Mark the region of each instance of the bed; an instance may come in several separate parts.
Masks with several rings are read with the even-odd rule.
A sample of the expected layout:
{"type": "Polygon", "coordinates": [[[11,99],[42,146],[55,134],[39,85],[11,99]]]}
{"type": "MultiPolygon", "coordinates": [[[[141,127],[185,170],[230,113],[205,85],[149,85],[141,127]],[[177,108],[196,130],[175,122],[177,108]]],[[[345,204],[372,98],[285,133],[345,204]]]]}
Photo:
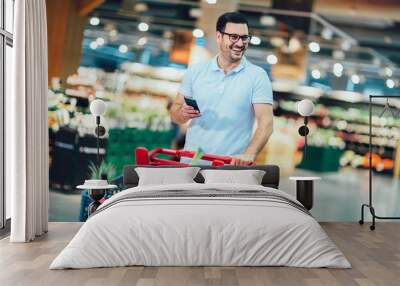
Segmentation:
{"type": "MultiPolygon", "coordinates": [[[[100,206],[81,228],[72,240],[50,265],[50,269],[108,267],[140,265],[149,266],[273,266],[351,268],[349,262],[307,210],[294,198],[279,189],[279,167],[269,166],[241,167],[225,166],[218,169],[258,169],[266,172],[262,178],[261,185],[251,185],[232,183],[206,183],[199,173],[195,178],[196,183],[143,186],[138,186],[139,178],[134,166],[125,166],[123,181],[127,189],[115,195],[100,206]]],[[[202,170],[215,168],[210,166],[199,166],[202,170]]]]}

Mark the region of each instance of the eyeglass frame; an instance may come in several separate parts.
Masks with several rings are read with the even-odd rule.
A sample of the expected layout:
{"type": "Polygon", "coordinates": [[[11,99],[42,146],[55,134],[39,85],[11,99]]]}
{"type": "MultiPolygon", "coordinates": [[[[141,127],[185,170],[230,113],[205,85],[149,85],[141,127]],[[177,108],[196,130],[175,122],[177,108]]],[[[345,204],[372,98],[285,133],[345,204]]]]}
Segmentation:
{"type": "Polygon", "coordinates": [[[233,43],[235,43],[239,41],[239,39],[241,39],[243,43],[250,43],[252,36],[253,35],[241,35],[243,36],[236,34],[232,33],[228,33],[221,31],[217,31],[219,32],[223,35],[228,35],[229,40],[233,43]],[[238,39],[235,41],[230,38],[233,36],[238,36],[238,39]],[[249,39],[245,41],[244,41],[243,37],[247,37],[249,39]]]}

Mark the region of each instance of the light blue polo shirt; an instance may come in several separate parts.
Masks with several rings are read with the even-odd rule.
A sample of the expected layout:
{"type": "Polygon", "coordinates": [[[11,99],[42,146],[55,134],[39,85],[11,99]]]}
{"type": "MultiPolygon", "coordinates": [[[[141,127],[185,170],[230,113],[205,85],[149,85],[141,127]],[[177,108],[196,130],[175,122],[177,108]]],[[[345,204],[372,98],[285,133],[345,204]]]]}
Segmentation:
{"type": "MultiPolygon", "coordinates": [[[[271,83],[267,74],[263,69],[251,63],[244,56],[241,60],[240,64],[227,74],[218,66],[217,57],[195,65],[186,72],[179,91],[182,95],[196,100],[202,116],[191,120],[186,136],[185,150],[197,151],[199,147],[207,153],[223,155],[235,155],[242,154],[250,143],[255,119],[254,109],[252,105],[257,103],[272,104],[273,99],[271,83]]],[[[181,160],[186,162],[191,160],[181,160]]]]}

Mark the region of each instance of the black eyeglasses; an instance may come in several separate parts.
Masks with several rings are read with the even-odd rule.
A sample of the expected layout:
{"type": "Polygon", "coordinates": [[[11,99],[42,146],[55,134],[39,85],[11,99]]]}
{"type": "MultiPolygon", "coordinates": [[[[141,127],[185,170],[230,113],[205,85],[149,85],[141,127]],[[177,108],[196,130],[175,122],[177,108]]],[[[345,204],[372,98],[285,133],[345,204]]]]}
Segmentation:
{"type": "Polygon", "coordinates": [[[235,43],[241,39],[243,43],[249,43],[252,37],[251,35],[242,35],[228,33],[221,31],[219,31],[220,33],[224,35],[228,35],[229,39],[231,42],[235,43]]]}

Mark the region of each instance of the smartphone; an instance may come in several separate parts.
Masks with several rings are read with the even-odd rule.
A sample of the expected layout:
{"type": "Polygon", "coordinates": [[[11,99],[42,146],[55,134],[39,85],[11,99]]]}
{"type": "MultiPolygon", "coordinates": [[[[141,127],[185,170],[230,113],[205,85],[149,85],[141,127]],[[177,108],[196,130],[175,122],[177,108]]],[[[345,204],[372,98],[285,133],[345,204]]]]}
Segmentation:
{"type": "Polygon", "coordinates": [[[200,110],[197,104],[196,100],[190,98],[184,97],[185,103],[190,106],[191,106],[196,110],[199,112],[200,112],[200,110]]]}

